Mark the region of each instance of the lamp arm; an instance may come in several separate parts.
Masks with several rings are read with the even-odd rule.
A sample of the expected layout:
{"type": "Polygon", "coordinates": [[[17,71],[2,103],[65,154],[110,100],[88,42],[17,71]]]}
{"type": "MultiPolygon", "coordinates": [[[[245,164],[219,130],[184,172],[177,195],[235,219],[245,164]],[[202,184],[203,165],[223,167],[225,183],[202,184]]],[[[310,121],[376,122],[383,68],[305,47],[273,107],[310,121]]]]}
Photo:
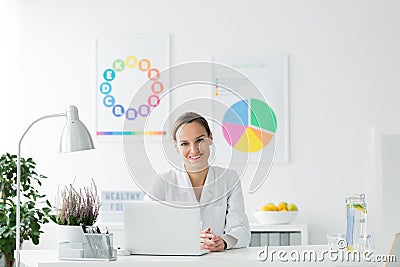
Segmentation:
{"type": "Polygon", "coordinates": [[[16,245],[15,266],[19,267],[20,259],[20,223],[21,219],[20,212],[20,199],[21,167],[20,157],[21,153],[21,144],[23,139],[32,126],[38,122],[45,119],[57,117],[65,117],[67,113],[61,113],[57,114],[53,114],[44,116],[39,118],[30,124],[28,128],[25,131],[20,139],[18,146],[17,161],[17,200],[16,221],[16,245]]]}

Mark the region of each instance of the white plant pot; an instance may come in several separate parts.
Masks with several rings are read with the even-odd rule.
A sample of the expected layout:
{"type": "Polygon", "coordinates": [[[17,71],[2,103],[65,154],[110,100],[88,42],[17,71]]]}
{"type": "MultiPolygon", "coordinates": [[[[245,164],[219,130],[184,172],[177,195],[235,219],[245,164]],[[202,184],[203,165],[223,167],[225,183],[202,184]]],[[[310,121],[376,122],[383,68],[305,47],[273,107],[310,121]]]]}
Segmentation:
{"type": "Polygon", "coordinates": [[[83,235],[83,231],[81,226],[61,225],[59,225],[58,238],[58,242],[62,242],[79,243],[83,243],[84,236],[83,235]]]}

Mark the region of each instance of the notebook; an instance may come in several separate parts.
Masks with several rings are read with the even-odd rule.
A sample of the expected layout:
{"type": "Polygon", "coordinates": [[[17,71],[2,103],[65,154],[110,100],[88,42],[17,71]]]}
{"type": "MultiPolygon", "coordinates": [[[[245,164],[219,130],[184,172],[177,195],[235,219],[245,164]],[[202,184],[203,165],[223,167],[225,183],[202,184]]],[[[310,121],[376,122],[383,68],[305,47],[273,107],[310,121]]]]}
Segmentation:
{"type": "Polygon", "coordinates": [[[392,259],[396,260],[392,262],[389,261],[385,262],[383,266],[385,267],[389,267],[393,266],[394,267],[398,267],[400,264],[399,265],[400,253],[400,233],[396,233],[394,236],[393,240],[390,247],[387,255],[386,255],[388,260],[389,257],[396,257],[392,259]]]}
{"type": "MultiPolygon", "coordinates": [[[[125,247],[131,254],[136,255],[205,255],[208,251],[200,250],[200,242],[201,220],[199,208],[186,208],[178,207],[155,201],[136,201],[132,202],[128,202],[124,204],[124,229],[125,247]]],[[[171,205],[179,204],[176,202],[171,205]]]]}

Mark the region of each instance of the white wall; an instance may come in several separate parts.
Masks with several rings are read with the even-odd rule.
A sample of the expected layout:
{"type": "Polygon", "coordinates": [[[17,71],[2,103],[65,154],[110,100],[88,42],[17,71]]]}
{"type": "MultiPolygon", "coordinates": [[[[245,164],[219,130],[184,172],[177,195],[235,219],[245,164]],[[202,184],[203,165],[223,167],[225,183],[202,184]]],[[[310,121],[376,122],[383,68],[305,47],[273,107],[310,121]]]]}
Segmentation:
{"type": "MultiPolygon", "coordinates": [[[[397,128],[400,123],[399,91],[400,33],[399,0],[366,0],[236,1],[200,1],[159,0],[137,1],[120,0],[56,1],[48,0],[26,1],[2,0],[9,6],[1,36],[5,41],[1,50],[2,96],[1,113],[4,122],[1,126],[0,150],[15,153],[19,136],[31,121],[44,114],[62,112],[69,103],[79,106],[81,118],[94,134],[95,126],[95,37],[101,34],[169,33],[171,37],[171,65],[194,60],[208,60],[213,56],[236,57],[254,57],[279,53],[288,53],[290,57],[290,143],[291,163],[274,166],[267,181],[255,195],[246,195],[248,213],[269,201],[277,202],[284,200],[297,203],[301,211],[297,222],[309,223],[311,244],[326,243],[326,232],[343,232],[345,228],[344,201],[347,193],[366,192],[369,209],[370,230],[375,236],[374,221],[378,208],[375,204],[377,198],[373,148],[373,128],[397,128]]],[[[29,133],[23,144],[23,155],[33,157],[39,164],[40,171],[50,177],[44,186],[52,200],[58,185],[71,182],[76,173],[81,184],[88,183],[90,177],[95,178],[100,189],[118,190],[135,187],[124,164],[121,145],[111,143],[96,143],[97,151],[72,155],[57,155],[58,135],[64,121],[55,119],[42,122],[29,133]]]]}

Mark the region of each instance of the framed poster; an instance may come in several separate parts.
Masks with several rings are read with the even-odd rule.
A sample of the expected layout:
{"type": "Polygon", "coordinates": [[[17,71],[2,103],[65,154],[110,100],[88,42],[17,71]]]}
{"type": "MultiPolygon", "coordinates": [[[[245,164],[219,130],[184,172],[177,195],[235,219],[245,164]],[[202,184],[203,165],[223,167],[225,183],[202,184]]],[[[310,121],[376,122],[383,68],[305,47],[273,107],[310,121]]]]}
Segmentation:
{"type": "Polygon", "coordinates": [[[255,162],[264,162],[264,157],[274,158],[273,162],[289,163],[289,113],[288,64],[288,55],[278,55],[277,56],[263,57],[252,59],[214,58],[214,62],[230,66],[243,75],[238,75],[228,72],[214,73],[215,85],[213,94],[214,100],[214,110],[223,103],[226,107],[221,116],[221,125],[215,125],[216,140],[220,140],[219,145],[219,155],[220,161],[231,158],[233,153],[245,154],[248,161],[255,162]],[[218,86],[223,84],[224,87],[218,86]]]}
{"type": "Polygon", "coordinates": [[[159,81],[160,72],[170,66],[170,46],[169,35],[165,34],[158,35],[108,36],[98,37],[96,41],[97,56],[96,111],[96,137],[100,140],[121,140],[122,135],[143,136],[157,136],[164,135],[163,126],[170,108],[170,102],[168,94],[161,98],[162,93],[169,86],[163,81],[159,81]],[[149,119],[151,113],[151,121],[149,119]]]}

